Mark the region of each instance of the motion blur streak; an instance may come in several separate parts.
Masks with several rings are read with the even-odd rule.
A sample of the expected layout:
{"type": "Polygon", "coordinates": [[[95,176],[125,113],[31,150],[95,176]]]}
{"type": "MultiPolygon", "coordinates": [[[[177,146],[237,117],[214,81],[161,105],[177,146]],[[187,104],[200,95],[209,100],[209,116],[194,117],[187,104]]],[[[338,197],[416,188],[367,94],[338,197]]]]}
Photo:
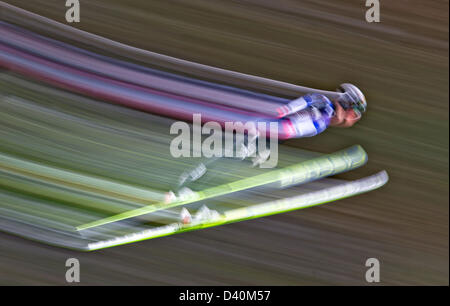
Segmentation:
{"type": "MultiPolygon", "coordinates": [[[[204,121],[216,121],[223,125],[227,122],[237,122],[276,121],[279,125],[277,136],[281,139],[285,139],[298,136],[290,129],[283,128],[288,119],[275,120],[279,114],[278,109],[289,101],[283,98],[260,94],[206,82],[199,81],[148,69],[81,50],[59,42],[45,38],[6,23],[0,23],[1,42],[5,45],[0,46],[0,66],[16,72],[46,81],[56,86],[142,110],[189,121],[195,113],[201,113],[204,121]]],[[[340,93],[330,92],[331,97],[338,97],[340,93]]],[[[296,86],[305,93],[310,89],[296,86]]],[[[246,78],[251,77],[244,75],[240,78],[246,78]]],[[[275,82],[270,80],[262,80],[266,82],[275,82]]],[[[209,70],[216,69],[209,66],[209,70]]]]}
{"type": "MultiPolygon", "coordinates": [[[[381,279],[383,284],[448,284],[448,1],[398,1],[382,2],[381,24],[365,23],[363,2],[313,1],[294,2],[250,1],[210,1],[202,0],[163,2],[143,1],[93,0],[82,4],[81,24],[70,25],[139,48],[222,68],[318,88],[332,88],[343,81],[353,81],[366,90],[370,110],[360,123],[349,130],[331,129],[319,137],[288,141],[288,145],[320,152],[332,152],[359,142],[370,154],[368,166],[342,177],[353,179],[387,168],[392,182],[380,191],[316,208],[105,250],[98,253],[82,254],[45,246],[2,234],[1,239],[0,284],[64,284],[64,262],[69,257],[79,257],[82,267],[82,283],[90,284],[364,284],[365,260],[372,256],[381,261],[381,279]]],[[[151,174],[141,170],[140,152],[148,156],[147,147],[136,139],[128,147],[135,153],[113,150],[107,155],[98,156],[94,168],[80,152],[50,145],[52,152],[39,153],[44,142],[52,143],[43,135],[26,138],[27,132],[16,133],[9,144],[1,142],[2,151],[23,149],[22,156],[29,154],[59,157],[60,166],[74,164],[65,159],[76,158],[80,160],[73,170],[100,174],[109,166],[102,159],[120,160],[124,163],[110,168],[112,178],[144,185],[151,174]],[[39,146],[31,144],[32,150],[19,146],[33,138],[39,146]],[[131,153],[137,159],[128,159],[131,153]]],[[[179,65],[155,58],[150,61],[147,55],[127,52],[120,55],[140,64],[145,63],[199,77],[266,91],[270,94],[295,95],[295,90],[254,82],[243,83],[239,78],[204,71],[200,68],[179,65]]],[[[11,4],[64,23],[65,8],[59,0],[31,1],[9,0],[11,4]]],[[[34,93],[19,98],[13,97],[22,91],[11,89],[13,75],[3,73],[5,105],[24,106],[37,99],[34,93]]],[[[143,120],[131,131],[125,127],[123,132],[137,135],[142,142],[151,133],[143,120]]],[[[112,106],[98,102],[103,120],[110,121],[108,108],[112,106]]],[[[40,34],[57,38],[50,26],[39,28],[40,34]]],[[[294,150],[281,161],[291,163],[298,158],[294,150]]],[[[105,56],[119,56],[116,50],[103,50],[105,56]]],[[[32,19],[24,19],[29,30],[35,30],[32,19]]],[[[98,144],[91,141],[92,155],[99,151],[98,144]]],[[[69,43],[81,37],[68,35],[63,40],[69,43]]],[[[17,122],[8,111],[5,115],[11,124],[17,122]]],[[[131,110],[120,109],[114,122],[120,122],[121,113],[131,110]]],[[[1,18],[14,23],[13,17],[3,13],[1,18]]],[[[39,102],[56,106],[44,96],[39,102]]],[[[70,149],[70,141],[83,141],[75,137],[65,140],[70,149]]],[[[112,147],[119,140],[107,140],[112,147]]],[[[161,182],[164,188],[174,182],[161,182]]],[[[163,142],[166,137],[154,135],[163,142]]],[[[8,130],[2,125],[2,133],[8,130]]]]}

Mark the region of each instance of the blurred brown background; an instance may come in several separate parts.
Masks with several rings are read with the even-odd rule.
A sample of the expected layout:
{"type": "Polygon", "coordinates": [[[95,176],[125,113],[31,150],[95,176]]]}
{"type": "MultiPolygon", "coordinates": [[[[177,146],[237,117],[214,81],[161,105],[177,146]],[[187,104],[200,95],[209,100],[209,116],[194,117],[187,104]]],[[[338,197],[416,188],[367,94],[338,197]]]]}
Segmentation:
{"type": "MultiPolygon", "coordinates": [[[[292,140],[288,144],[323,152],[330,152],[357,143],[361,144],[369,154],[369,164],[352,175],[356,177],[386,168],[391,177],[387,186],[368,194],[318,207],[240,223],[152,240],[92,253],[79,253],[47,246],[0,233],[0,284],[65,284],[65,260],[71,256],[80,259],[82,285],[94,284],[267,285],[334,284],[365,285],[365,260],[372,256],[381,261],[381,284],[400,285],[448,284],[449,263],[448,190],[448,1],[381,1],[381,23],[365,22],[365,1],[302,1],[280,0],[219,1],[203,0],[176,1],[112,0],[81,0],[81,23],[72,25],[91,32],[138,47],[206,64],[289,82],[331,90],[342,82],[352,82],[364,90],[369,102],[368,112],[361,122],[349,130],[331,129],[317,138],[292,140]]],[[[66,9],[62,0],[7,0],[6,2],[63,22],[66,9]]]]}

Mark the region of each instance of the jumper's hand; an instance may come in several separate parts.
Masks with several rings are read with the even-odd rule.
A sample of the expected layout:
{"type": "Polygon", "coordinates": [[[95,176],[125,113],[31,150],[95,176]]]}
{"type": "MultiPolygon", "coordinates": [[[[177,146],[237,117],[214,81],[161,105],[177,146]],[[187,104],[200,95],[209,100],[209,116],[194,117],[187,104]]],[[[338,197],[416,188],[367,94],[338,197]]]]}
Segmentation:
{"type": "Polygon", "coordinates": [[[350,127],[354,125],[361,117],[360,115],[356,113],[353,109],[345,110],[338,102],[334,102],[335,108],[335,116],[331,119],[330,126],[341,127],[350,127]]]}

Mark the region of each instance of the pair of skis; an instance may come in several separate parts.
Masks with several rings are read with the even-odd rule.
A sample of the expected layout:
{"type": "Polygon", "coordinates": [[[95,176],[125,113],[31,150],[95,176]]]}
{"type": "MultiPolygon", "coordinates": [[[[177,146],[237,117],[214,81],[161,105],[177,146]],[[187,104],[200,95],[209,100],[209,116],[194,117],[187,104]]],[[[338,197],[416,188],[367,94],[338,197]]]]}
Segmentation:
{"type": "MultiPolygon", "coordinates": [[[[309,160],[280,169],[273,170],[257,175],[192,193],[188,198],[177,200],[171,203],[160,202],[81,225],[76,228],[82,235],[84,231],[149,214],[162,210],[179,207],[184,207],[205,200],[273,183],[279,183],[279,186],[302,184],[347,171],[365,165],[368,156],[361,146],[357,145],[334,153],[317,157],[309,160]]],[[[89,243],[84,250],[90,251],[173,234],[186,231],[215,226],[227,223],[256,218],[317,205],[366,192],[380,187],[386,183],[388,179],[387,172],[383,171],[373,175],[359,180],[339,183],[329,187],[288,198],[227,210],[222,213],[212,212],[204,206],[200,211],[206,212],[206,218],[196,216],[188,223],[184,223],[182,220],[154,228],[143,230],[130,234],[119,236],[109,239],[89,243]]]]}
{"type": "Polygon", "coordinates": [[[91,251],[158,237],[260,217],[313,206],[363,193],[377,188],[385,184],[388,179],[387,174],[383,171],[374,175],[355,181],[328,180],[324,187],[319,183],[314,190],[295,196],[281,199],[259,202],[255,204],[242,203],[240,199],[233,199],[233,204],[243,204],[237,208],[220,207],[220,212],[215,211],[208,203],[197,211],[187,223],[178,217],[180,208],[195,211],[194,207],[190,209],[190,204],[197,207],[201,205],[200,201],[208,199],[214,201],[219,197],[265,185],[271,184],[280,187],[306,183],[353,169],[365,164],[367,157],[366,152],[358,145],[327,155],[323,155],[292,165],[279,169],[271,170],[257,175],[198,191],[191,194],[186,198],[167,203],[163,200],[155,200],[163,195],[156,195],[151,191],[116,188],[114,182],[104,181],[92,181],[98,178],[84,177],[75,177],[76,181],[67,178],[70,173],[61,170],[16,159],[5,155],[1,155],[3,171],[30,176],[39,175],[40,179],[48,181],[56,181],[60,184],[76,184],[79,188],[87,183],[96,188],[96,192],[107,193],[114,191],[115,196],[127,198],[139,196],[148,198],[150,204],[141,208],[131,210],[88,223],[79,225],[75,231],[70,231],[70,227],[63,229],[54,228],[50,234],[62,237],[49,241],[42,229],[34,229],[26,233],[27,237],[48,243],[80,250],[91,251]],[[156,227],[148,227],[145,221],[142,225],[135,226],[123,221],[146,215],[150,217],[156,214],[170,215],[169,222],[156,227]],[[329,182],[333,183],[330,188],[329,182]]]}
{"type": "Polygon", "coordinates": [[[201,220],[186,224],[178,222],[155,228],[149,229],[126,235],[120,236],[114,238],[90,243],[85,246],[83,250],[88,251],[92,251],[116,246],[169,235],[183,232],[212,227],[229,223],[252,219],[285,212],[320,205],[329,202],[349,197],[376,189],[384,185],[388,180],[388,175],[384,170],[371,176],[361,179],[337,184],[331,187],[322,189],[297,196],[263,203],[259,204],[230,210],[221,215],[216,216],[208,220],[201,220]]]}

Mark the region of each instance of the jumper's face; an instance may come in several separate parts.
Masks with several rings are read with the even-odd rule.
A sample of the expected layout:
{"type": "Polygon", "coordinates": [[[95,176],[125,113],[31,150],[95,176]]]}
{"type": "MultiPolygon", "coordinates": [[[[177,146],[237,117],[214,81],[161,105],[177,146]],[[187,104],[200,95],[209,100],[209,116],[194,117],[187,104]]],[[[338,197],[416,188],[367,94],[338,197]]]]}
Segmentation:
{"type": "Polygon", "coordinates": [[[331,126],[340,127],[349,127],[353,126],[356,122],[360,120],[361,116],[361,115],[354,110],[352,109],[345,110],[338,102],[334,102],[335,108],[335,115],[331,120],[330,124],[331,126]]]}

